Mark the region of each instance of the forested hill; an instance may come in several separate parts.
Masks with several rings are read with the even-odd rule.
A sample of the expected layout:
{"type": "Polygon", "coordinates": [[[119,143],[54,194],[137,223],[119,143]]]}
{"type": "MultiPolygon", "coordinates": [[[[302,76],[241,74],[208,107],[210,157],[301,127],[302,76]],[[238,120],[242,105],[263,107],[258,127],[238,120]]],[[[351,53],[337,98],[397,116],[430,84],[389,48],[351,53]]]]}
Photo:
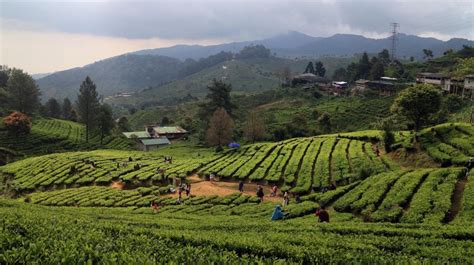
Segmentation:
{"type": "Polygon", "coordinates": [[[62,98],[66,97],[75,98],[78,92],[81,83],[88,75],[96,84],[101,95],[110,95],[122,92],[135,92],[146,88],[149,86],[154,86],[166,83],[176,79],[184,64],[180,60],[164,56],[136,55],[128,54],[111,58],[90,64],[83,67],[76,68],[54,73],[36,81],[42,92],[42,96],[44,100],[51,97],[62,98]]]}

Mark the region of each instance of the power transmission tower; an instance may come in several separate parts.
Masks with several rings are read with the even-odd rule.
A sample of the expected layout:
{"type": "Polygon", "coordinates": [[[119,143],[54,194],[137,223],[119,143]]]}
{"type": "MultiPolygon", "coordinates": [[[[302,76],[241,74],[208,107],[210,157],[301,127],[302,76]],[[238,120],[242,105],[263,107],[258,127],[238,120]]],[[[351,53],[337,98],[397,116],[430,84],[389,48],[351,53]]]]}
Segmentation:
{"type": "Polygon", "coordinates": [[[399,27],[399,23],[394,22],[390,24],[391,26],[392,32],[391,30],[392,35],[391,40],[391,61],[393,62],[396,58],[396,46],[398,38],[397,35],[397,31],[399,27]]]}

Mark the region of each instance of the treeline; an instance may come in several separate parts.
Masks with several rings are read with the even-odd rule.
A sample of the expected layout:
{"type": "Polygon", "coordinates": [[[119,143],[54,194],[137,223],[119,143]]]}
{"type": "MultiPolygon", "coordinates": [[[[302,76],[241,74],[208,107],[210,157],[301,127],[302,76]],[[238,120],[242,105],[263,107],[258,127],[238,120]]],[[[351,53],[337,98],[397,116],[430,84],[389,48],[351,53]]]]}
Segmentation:
{"type": "Polygon", "coordinates": [[[84,80],[80,86],[79,93],[74,105],[69,98],[65,98],[61,104],[54,98],[50,98],[43,106],[40,101],[40,91],[34,79],[27,73],[20,69],[6,67],[5,65],[0,68],[0,112],[1,116],[9,115],[2,119],[4,127],[12,133],[16,134],[23,133],[29,133],[31,126],[31,117],[38,114],[42,116],[82,122],[86,127],[86,132],[85,139],[87,142],[92,134],[99,134],[102,142],[103,138],[110,133],[115,126],[110,106],[101,103],[95,85],[89,77],[84,80]]]}
{"type": "Polygon", "coordinates": [[[271,57],[271,51],[263,45],[251,45],[245,47],[239,52],[235,54],[231,52],[227,52],[221,51],[220,53],[204,58],[198,60],[190,59],[185,60],[184,64],[185,64],[184,68],[180,71],[179,75],[182,77],[190,75],[201,71],[205,69],[221,63],[230,60],[234,58],[239,59],[266,58],[271,57]]]}
{"type": "MultiPolygon", "coordinates": [[[[364,52],[358,62],[354,62],[348,65],[347,68],[340,68],[336,69],[333,75],[333,80],[346,80],[350,82],[353,82],[359,79],[377,80],[384,76],[386,68],[388,67],[391,62],[390,57],[389,51],[385,49],[379,53],[375,56],[373,56],[370,60],[368,54],[364,52]]],[[[394,61],[393,64],[400,68],[393,77],[401,77],[404,73],[403,69],[403,65],[398,61],[394,61]]]]}

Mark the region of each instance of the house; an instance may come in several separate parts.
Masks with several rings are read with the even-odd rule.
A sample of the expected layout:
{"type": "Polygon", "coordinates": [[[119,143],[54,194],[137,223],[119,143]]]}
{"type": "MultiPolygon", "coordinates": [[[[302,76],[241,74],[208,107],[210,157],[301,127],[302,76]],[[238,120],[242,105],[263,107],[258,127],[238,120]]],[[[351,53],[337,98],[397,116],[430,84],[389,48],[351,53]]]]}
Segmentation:
{"type": "Polygon", "coordinates": [[[161,137],[157,138],[145,139],[141,139],[138,141],[138,145],[141,150],[146,151],[150,151],[158,149],[161,146],[165,146],[171,144],[171,142],[165,137],[161,137]]]}
{"type": "Polygon", "coordinates": [[[356,89],[363,91],[367,89],[377,90],[381,95],[391,95],[395,90],[395,85],[393,81],[394,80],[385,81],[388,79],[384,80],[370,80],[360,79],[356,81],[356,89]]]}
{"type": "Polygon", "coordinates": [[[333,83],[332,81],[332,86],[337,89],[342,89],[340,90],[348,88],[348,83],[344,81],[334,81],[333,83]]]}
{"type": "Polygon", "coordinates": [[[178,126],[165,126],[147,125],[146,128],[146,132],[147,132],[153,137],[165,137],[171,140],[174,140],[184,138],[188,135],[188,131],[184,130],[182,127],[178,126]]]}
{"type": "Polygon", "coordinates": [[[126,138],[131,139],[149,139],[153,137],[146,131],[136,131],[134,132],[123,132],[123,134],[126,138]]]}
{"type": "Polygon", "coordinates": [[[450,76],[445,74],[439,73],[418,73],[416,77],[416,82],[419,83],[430,84],[439,86],[443,90],[449,92],[450,92],[450,76]]]}
{"type": "Polygon", "coordinates": [[[323,85],[328,83],[329,80],[327,78],[318,76],[314,74],[310,73],[303,73],[305,74],[295,75],[291,81],[292,86],[308,84],[319,84],[323,85]]]}
{"type": "Polygon", "coordinates": [[[470,96],[471,100],[474,100],[474,75],[466,75],[464,79],[464,89],[462,92],[462,97],[467,96],[468,98],[470,93],[470,96]]]}
{"type": "Polygon", "coordinates": [[[474,99],[474,75],[468,75],[463,78],[450,77],[449,75],[437,73],[419,73],[416,79],[417,83],[432,84],[441,87],[442,90],[447,93],[451,93],[461,95],[463,98],[466,97],[474,99]]]}

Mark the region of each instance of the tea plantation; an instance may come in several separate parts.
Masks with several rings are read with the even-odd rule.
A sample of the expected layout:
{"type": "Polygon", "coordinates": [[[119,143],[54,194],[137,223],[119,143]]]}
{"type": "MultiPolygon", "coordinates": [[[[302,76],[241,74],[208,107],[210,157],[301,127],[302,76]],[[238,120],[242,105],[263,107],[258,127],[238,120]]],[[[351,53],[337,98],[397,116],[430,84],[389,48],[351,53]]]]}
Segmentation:
{"type": "Polygon", "coordinates": [[[84,125],[70,121],[55,119],[46,119],[42,118],[34,121],[32,128],[31,133],[27,135],[12,135],[7,131],[0,128],[0,146],[16,152],[19,157],[24,156],[31,156],[47,154],[55,152],[64,152],[78,150],[91,150],[103,148],[117,149],[122,150],[127,150],[131,149],[130,143],[125,137],[117,135],[106,136],[101,144],[99,134],[94,135],[87,144],[85,141],[85,129],[84,125]]]}
{"type": "MultiPolygon", "coordinates": [[[[0,263],[92,263],[159,263],[171,261],[177,263],[452,263],[470,264],[474,262],[474,171],[468,169],[469,158],[473,156],[474,125],[450,122],[417,132],[396,132],[393,148],[427,154],[437,165],[425,168],[401,166],[394,156],[385,153],[380,142],[383,134],[379,131],[363,131],[292,139],[280,142],[251,144],[219,153],[203,152],[191,149],[164,149],[154,152],[104,150],[58,153],[28,158],[0,167],[0,188],[4,198],[0,200],[0,263]],[[236,192],[225,196],[211,194],[191,196],[179,202],[172,191],[177,180],[206,182],[210,174],[216,175],[219,183],[256,183],[265,186],[276,184],[279,188],[279,195],[287,190],[292,196],[289,205],[283,206],[286,217],[279,221],[269,221],[277,200],[268,197],[262,202],[254,195],[236,192]],[[321,206],[325,206],[330,214],[331,223],[318,223],[313,213],[321,206]],[[156,211],[149,207],[153,200],[161,207],[156,211]],[[166,155],[173,155],[172,163],[164,161],[166,155]]],[[[70,133],[58,136],[73,142],[76,129],[71,129],[70,133]]]]}

